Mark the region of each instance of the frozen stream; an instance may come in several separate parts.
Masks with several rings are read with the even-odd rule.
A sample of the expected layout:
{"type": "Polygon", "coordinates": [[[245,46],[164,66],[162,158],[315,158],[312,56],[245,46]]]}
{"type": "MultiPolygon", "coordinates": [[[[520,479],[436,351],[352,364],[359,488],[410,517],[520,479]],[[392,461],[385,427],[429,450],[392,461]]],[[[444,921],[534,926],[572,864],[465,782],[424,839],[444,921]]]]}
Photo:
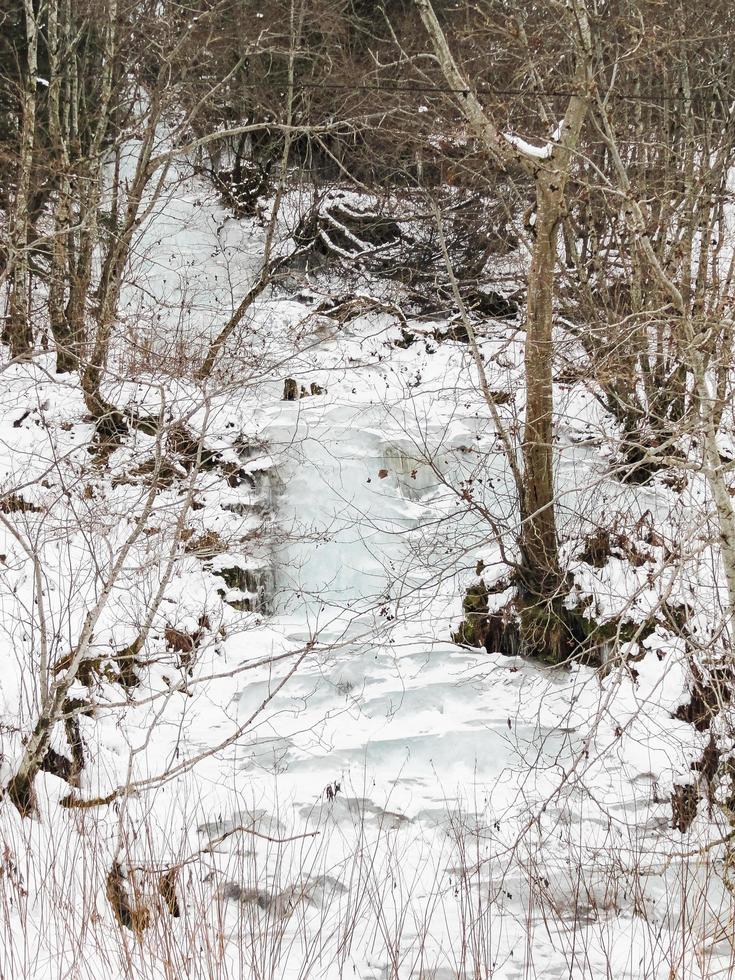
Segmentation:
{"type": "MultiPolygon", "coordinates": [[[[281,404],[268,411],[262,429],[276,461],[282,486],[277,513],[285,535],[277,550],[277,611],[272,624],[293,641],[317,636],[319,653],[300,669],[274,703],[271,720],[233,753],[232,761],[246,780],[249,812],[266,813],[284,829],[319,829],[323,835],[321,858],[342,884],[356,852],[368,846],[372,864],[363,886],[372,896],[360,940],[339,975],[369,978],[472,977],[480,961],[493,961],[497,978],[527,977],[528,963],[546,959],[545,977],[600,977],[611,959],[619,977],[640,977],[641,959],[629,957],[632,942],[648,957],[649,925],[673,923],[681,911],[657,853],[656,835],[668,825],[667,794],[658,776],[670,767],[671,745],[662,740],[658,720],[635,719],[635,696],[617,681],[602,682],[591,670],[543,671],[518,659],[463,650],[449,642],[450,622],[459,612],[457,579],[429,575],[425,557],[446,547],[446,498],[432,469],[414,457],[405,432],[391,431],[391,411],[337,397],[281,404]],[[389,910],[404,952],[397,969],[376,904],[389,910]],[[580,929],[598,975],[568,952],[571,937],[580,929]],[[629,718],[633,739],[622,754],[612,720],[629,718]],[[648,871],[643,882],[633,870],[645,852],[648,871]],[[477,945],[473,953],[457,945],[462,934],[477,945]],[[438,972],[422,972],[422,957],[428,957],[438,972]],[[651,921],[634,916],[633,907],[644,909],[651,921]]],[[[238,719],[248,717],[272,690],[273,676],[241,688],[236,698],[238,719]]],[[[451,542],[481,540],[476,521],[452,519],[451,542]]],[[[335,886],[319,903],[341,916],[348,893],[335,886]]],[[[575,450],[577,480],[591,454],[575,450]]],[[[454,441],[468,440],[478,427],[472,422],[454,441]]]]}

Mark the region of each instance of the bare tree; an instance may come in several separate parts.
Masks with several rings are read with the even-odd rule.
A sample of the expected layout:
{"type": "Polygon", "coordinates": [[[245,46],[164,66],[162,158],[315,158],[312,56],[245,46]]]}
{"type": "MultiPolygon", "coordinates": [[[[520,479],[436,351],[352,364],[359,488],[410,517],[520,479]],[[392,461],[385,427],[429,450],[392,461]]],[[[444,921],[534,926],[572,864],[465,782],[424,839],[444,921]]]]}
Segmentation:
{"type": "Polygon", "coordinates": [[[26,60],[21,73],[21,124],[17,182],[11,210],[8,243],[8,264],[10,271],[9,312],[3,338],[9,343],[12,357],[22,357],[31,353],[32,335],[29,316],[28,289],[28,242],[30,197],[36,127],[36,102],[39,26],[33,0],[23,0],[23,11],[25,23],[26,60]]]}
{"type": "Polygon", "coordinates": [[[563,573],[559,563],[557,532],[554,510],[553,453],[553,308],[555,275],[558,259],[558,235],[566,204],[566,190],[591,96],[592,60],[591,35],[585,3],[575,1],[567,11],[575,67],[567,108],[554,134],[538,149],[512,135],[501,132],[482,106],[452,52],[445,33],[429,0],[415,0],[445,82],[456,94],[456,101],[475,138],[481,142],[492,165],[509,171],[520,170],[532,179],[535,191],[535,215],[527,300],[525,361],[526,411],[523,445],[523,493],[520,501],[521,521],[520,539],[523,647],[528,655],[553,662],[563,661],[574,644],[570,640],[562,599],[565,591],[563,573]]]}

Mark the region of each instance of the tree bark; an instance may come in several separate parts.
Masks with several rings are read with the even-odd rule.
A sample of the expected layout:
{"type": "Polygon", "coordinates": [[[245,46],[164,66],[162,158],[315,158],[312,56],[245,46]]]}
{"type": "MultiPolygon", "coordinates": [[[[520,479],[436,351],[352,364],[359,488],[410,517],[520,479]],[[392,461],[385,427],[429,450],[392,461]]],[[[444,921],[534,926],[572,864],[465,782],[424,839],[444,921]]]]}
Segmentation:
{"type": "Polygon", "coordinates": [[[66,134],[62,121],[63,115],[61,106],[62,92],[65,71],[62,48],[68,40],[71,27],[64,16],[70,13],[67,5],[62,13],[62,24],[59,23],[59,0],[49,0],[47,19],[47,43],[49,62],[48,125],[54,163],[58,171],[58,186],[54,214],[54,229],[48,299],[49,321],[56,349],[56,373],[65,373],[75,370],[79,364],[72,341],[72,334],[65,308],[65,299],[68,262],[68,239],[71,214],[71,184],[69,175],[70,165],[66,134]]]}
{"type": "Polygon", "coordinates": [[[9,311],[3,339],[10,347],[11,356],[15,358],[27,356],[32,348],[33,340],[29,315],[28,290],[28,240],[30,195],[36,123],[36,102],[38,27],[32,0],[23,0],[26,30],[27,54],[22,99],[22,121],[18,167],[18,182],[11,219],[9,258],[10,281],[9,311]]]}
{"type": "Polygon", "coordinates": [[[533,615],[522,616],[523,645],[529,655],[557,661],[565,656],[556,627],[562,625],[552,607],[559,605],[563,584],[558,555],[558,543],[554,499],[553,454],[553,302],[559,225],[564,201],[563,176],[553,172],[537,182],[537,204],[531,265],[528,280],[526,335],[524,358],[526,409],[522,448],[523,464],[520,547],[521,554],[523,606],[534,610],[533,615]],[[550,615],[538,615],[544,608],[550,615]]]}

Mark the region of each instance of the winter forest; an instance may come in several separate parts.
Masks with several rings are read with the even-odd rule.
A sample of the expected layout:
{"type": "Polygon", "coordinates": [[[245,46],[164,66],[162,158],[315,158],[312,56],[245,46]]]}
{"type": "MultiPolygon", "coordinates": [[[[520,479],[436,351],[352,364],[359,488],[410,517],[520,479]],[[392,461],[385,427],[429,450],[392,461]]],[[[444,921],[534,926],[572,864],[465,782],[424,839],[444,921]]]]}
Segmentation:
{"type": "Polygon", "coordinates": [[[735,975],[735,7],[726,0],[61,0],[0,0],[0,980],[707,980],[735,975]]]}

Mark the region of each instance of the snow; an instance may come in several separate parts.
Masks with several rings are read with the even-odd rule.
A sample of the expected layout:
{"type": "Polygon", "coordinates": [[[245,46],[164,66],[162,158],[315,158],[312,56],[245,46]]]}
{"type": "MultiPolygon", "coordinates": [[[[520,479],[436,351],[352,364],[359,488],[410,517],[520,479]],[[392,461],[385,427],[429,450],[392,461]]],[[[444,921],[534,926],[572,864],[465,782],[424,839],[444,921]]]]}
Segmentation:
{"type": "MultiPolygon", "coordinates": [[[[449,640],[477,559],[496,569],[500,556],[481,518],[467,509],[452,488],[472,477],[501,528],[514,527],[513,486],[491,417],[474,390],[469,352],[458,342],[395,348],[396,321],[374,311],[318,333],[305,306],[286,292],[271,291],[258,300],[227,354],[229,383],[207,397],[182,378],[146,376],[117,385],[119,401],[155,411],[163,394],[171,415],[206,429],[207,442],[263,479],[231,488],[204,473],[189,525],[197,535],[216,530],[225,550],[205,561],[190,553],[177,560],[149,652],[163,652],[165,625],[193,630],[205,611],[212,624],[191,673],[173,660],[153,664],[127,700],[109,679],[95,693],[94,717],[79,716],[85,743],[94,749],[78,790],[83,799],[105,794],[131,780],[153,783],[93,811],[60,808],[69,787],[51,774],[39,775],[40,821],[23,822],[6,799],[0,809],[5,852],[0,866],[6,909],[0,975],[16,978],[90,977],[456,978],[706,977],[728,969],[732,951],[711,934],[712,921],[731,901],[708,859],[677,859],[721,830],[701,812],[689,836],[670,830],[672,786],[688,779],[707,738],[673,716],[687,684],[683,643],[660,629],[645,641],[633,668],[548,670],[516,658],[458,647],[449,640]],[[180,920],[158,910],[140,941],[118,927],[105,896],[105,874],[121,857],[126,867],[157,869],[179,861],[180,920]],[[273,614],[242,613],[222,601],[233,597],[216,573],[232,566],[273,570],[273,614]],[[326,392],[293,402],[280,401],[285,375],[326,392]]],[[[76,379],[55,376],[44,358],[4,371],[0,409],[0,473],[4,486],[40,508],[11,516],[17,529],[42,554],[54,659],[64,655],[132,523],[147,488],[130,474],[155,451],[155,439],[136,433],[96,473],[89,470],[91,430],[76,379]]],[[[205,185],[176,174],[167,197],[141,234],[135,276],[123,299],[123,326],[165,351],[176,337],[190,358],[226,319],[258,270],[263,228],[227,218],[205,185]]],[[[598,446],[610,442],[613,425],[588,391],[559,387],[559,523],[565,535],[582,537],[578,517],[636,519],[646,510],[675,538],[690,506],[664,487],[627,489],[614,479],[598,446]]],[[[8,775],[35,707],[28,667],[38,660],[32,570],[22,547],[5,524],[0,531],[0,620],[10,666],[0,674],[2,765],[8,775]]],[[[693,552],[675,576],[654,551],[640,567],[614,556],[602,569],[572,562],[579,597],[592,597],[599,618],[628,612],[641,623],[664,597],[715,594],[717,564],[693,552]]],[[[135,637],[182,501],[176,485],[159,492],[153,514],[95,634],[96,651],[119,649],[135,637]]],[[[515,395],[500,413],[511,427],[521,409],[521,336],[491,322],[480,333],[491,388],[515,395]]],[[[553,150],[507,135],[520,151],[544,160],[553,150]]],[[[155,886],[140,873],[145,898],[154,909],[155,886]]]]}
{"type": "Polygon", "coordinates": [[[529,142],[516,134],[510,133],[504,133],[503,136],[505,140],[522,154],[528,157],[536,159],[550,159],[553,153],[555,147],[559,142],[564,130],[564,119],[561,119],[555,128],[550,140],[546,142],[543,146],[538,146],[529,142]]]}
{"type": "Polygon", "coordinates": [[[554,140],[546,143],[540,147],[530,143],[518,135],[510,133],[504,133],[502,137],[523,155],[529,157],[542,160],[550,158],[553,152],[554,146],[554,140]]]}

